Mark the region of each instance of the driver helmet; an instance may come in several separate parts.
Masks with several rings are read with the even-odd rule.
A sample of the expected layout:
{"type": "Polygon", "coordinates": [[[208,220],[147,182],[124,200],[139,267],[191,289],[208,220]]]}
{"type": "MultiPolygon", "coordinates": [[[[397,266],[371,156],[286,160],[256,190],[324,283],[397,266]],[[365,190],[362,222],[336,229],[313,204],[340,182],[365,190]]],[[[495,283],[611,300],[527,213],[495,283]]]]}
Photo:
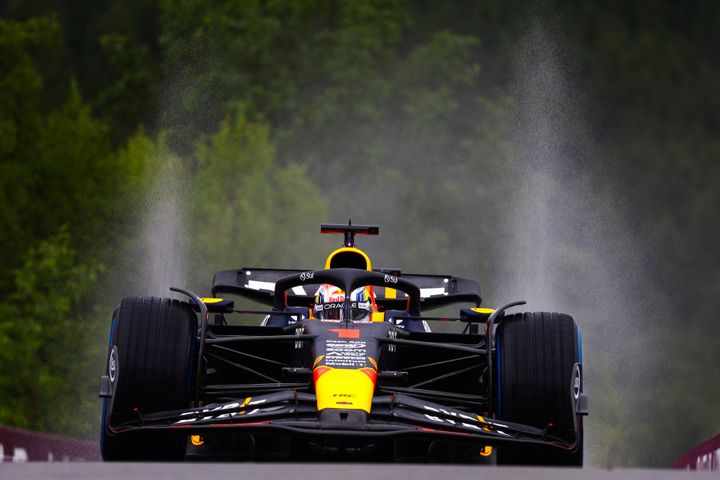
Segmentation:
{"type": "MultiPolygon", "coordinates": [[[[345,319],[345,295],[342,289],[333,285],[327,284],[323,284],[318,290],[316,294],[314,309],[315,318],[322,320],[333,321],[340,321],[345,319]]],[[[350,299],[351,307],[351,320],[358,322],[371,322],[371,313],[375,310],[373,305],[371,287],[361,287],[352,291],[350,299]]]]}

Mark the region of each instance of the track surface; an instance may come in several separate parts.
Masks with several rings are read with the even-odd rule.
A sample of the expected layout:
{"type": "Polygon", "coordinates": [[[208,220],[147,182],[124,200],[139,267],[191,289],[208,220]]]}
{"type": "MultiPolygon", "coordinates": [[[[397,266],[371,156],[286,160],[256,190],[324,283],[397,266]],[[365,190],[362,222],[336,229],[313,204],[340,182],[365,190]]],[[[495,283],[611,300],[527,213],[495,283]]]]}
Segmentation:
{"type": "Polygon", "coordinates": [[[621,469],[608,470],[595,468],[582,469],[488,467],[477,466],[405,465],[314,464],[263,464],[241,463],[232,464],[186,463],[182,464],[114,463],[30,463],[24,464],[0,464],[0,476],[1,480],[58,479],[88,479],[127,480],[134,479],[171,480],[196,479],[279,480],[377,480],[382,479],[405,480],[507,480],[514,479],[559,480],[581,479],[586,480],[647,480],[718,479],[718,472],[694,472],[677,470],[621,469]]]}

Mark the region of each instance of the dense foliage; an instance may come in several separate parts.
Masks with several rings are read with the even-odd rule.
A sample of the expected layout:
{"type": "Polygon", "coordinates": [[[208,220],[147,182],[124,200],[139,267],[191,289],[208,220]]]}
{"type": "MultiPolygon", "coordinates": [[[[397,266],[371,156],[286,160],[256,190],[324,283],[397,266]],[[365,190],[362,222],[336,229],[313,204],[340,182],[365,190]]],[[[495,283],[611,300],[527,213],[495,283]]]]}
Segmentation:
{"type": "Polygon", "coordinates": [[[593,404],[587,429],[589,462],[601,465],[667,465],[683,450],[720,430],[720,384],[717,380],[720,289],[717,207],[720,203],[720,64],[718,57],[720,7],[715,1],[673,2],[525,1],[281,0],[7,1],[0,5],[0,311],[0,423],[88,437],[97,434],[96,386],[104,361],[108,318],[122,296],[147,293],[166,295],[170,284],[207,291],[213,270],[243,266],[317,267],[333,240],[317,236],[318,222],[347,220],[382,225],[382,237],[364,242],[376,264],[429,273],[453,273],[480,279],[489,305],[525,296],[533,309],[560,309],[574,315],[584,332],[587,385],[593,404]]]}

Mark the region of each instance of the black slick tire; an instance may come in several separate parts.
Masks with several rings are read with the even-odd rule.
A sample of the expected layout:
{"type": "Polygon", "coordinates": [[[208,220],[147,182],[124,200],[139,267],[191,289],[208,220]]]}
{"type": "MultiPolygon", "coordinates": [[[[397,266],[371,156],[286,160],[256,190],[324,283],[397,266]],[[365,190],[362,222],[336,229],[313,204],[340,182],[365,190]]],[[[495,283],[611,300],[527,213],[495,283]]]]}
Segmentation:
{"type": "MultiPolygon", "coordinates": [[[[498,327],[496,335],[498,379],[497,391],[499,419],[548,429],[548,433],[570,442],[575,441],[575,416],[573,412],[572,397],[573,392],[572,381],[575,374],[575,364],[580,362],[580,350],[578,329],[572,317],[557,313],[537,312],[510,315],[505,317],[498,327]]],[[[498,446],[498,463],[518,465],[554,465],[583,466],[583,456],[582,417],[578,417],[579,435],[577,448],[573,452],[552,447],[498,446]]]]}
{"type": "Polygon", "coordinates": [[[124,298],[115,313],[111,333],[110,348],[116,350],[117,367],[113,398],[107,402],[107,412],[103,420],[101,451],[104,460],[132,460],[169,461],[180,460],[184,457],[187,439],[183,436],[159,435],[155,432],[137,432],[114,434],[108,428],[137,418],[138,414],[186,408],[190,405],[190,393],[197,326],[197,317],[188,303],[163,298],[149,297],[124,298]]]}

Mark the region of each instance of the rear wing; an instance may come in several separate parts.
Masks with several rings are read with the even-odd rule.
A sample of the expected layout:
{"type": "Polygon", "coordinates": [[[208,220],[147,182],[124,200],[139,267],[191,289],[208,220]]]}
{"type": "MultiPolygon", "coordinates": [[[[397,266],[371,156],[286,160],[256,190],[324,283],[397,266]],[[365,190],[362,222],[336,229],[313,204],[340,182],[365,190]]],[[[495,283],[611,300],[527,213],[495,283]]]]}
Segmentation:
{"type": "MultiPolygon", "coordinates": [[[[398,269],[373,269],[377,273],[388,274],[410,281],[420,289],[421,301],[420,310],[428,310],[458,303],[474,303],[476,307],[481,304],[480,288],[477,281],[445,275],[402,274],[398,269]]],[[[224,294],[238,295],[269,306],[273,305],[275,283],[281,278],[289,275],[298,274],[309,270],[242,268],[215,273],[213,281],[212,292],[213,296],[224,294]]],[[[374,287],[377,304],[383,310],[395,309],[404,310],[407,304],[407,297],[403,292],[387,287],[374,287]]],[[[288,290],[288,305],[308,307],[315,302],[315,294],[320,284],[304,284],[288,290]]]]}

